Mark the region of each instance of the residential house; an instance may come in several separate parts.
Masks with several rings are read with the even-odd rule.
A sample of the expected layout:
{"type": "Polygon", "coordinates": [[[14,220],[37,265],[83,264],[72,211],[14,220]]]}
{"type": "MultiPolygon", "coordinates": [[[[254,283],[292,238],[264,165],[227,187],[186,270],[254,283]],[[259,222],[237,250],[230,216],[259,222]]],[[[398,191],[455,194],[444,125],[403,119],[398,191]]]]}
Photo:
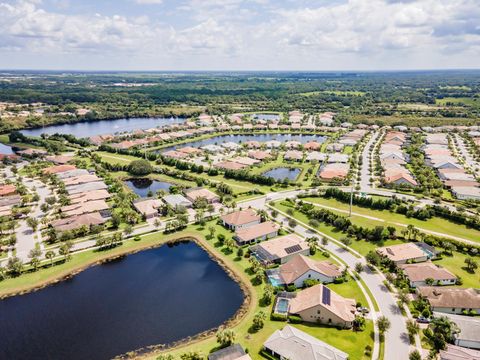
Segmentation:
{"type": "Polygon", "coordinates": [[[16,193],[16,186],[12,184],[6,184],[4,185],[0,185],[0,195],[1,197],[8,196],[12,195],[16,193]]]}
{"type": "Polygon", "coordinates": [[[300,316],[305,322],[310,322],[327,324],[344,328],[351,328],[355,319],[356,305],[356,301],[353,299],[344,298],[321,283],[298,292],[294,298],[289,301],[289,313],[300,316]]]}
{"type": "Polygon", "coordinates": [[[400,263],[399,268],[402,269],[409,281],[410,287],[414,288],[420,286],[427,286],[427,280],[430,279],[433,281],[433,285],[453,285],[457,282],[457,277],[449,271],[444,268],[437,266],[431,262],[425,262],[423,263],[401,264],[400,263]]]}
{"type": "Polygon", "coordinates": [[[268,338],[264,344],[264,350],[276,358],[283,360],[348,360],[349,355],[334,347],[290,325],[286,325],[283,329],[277,330],[268,338]]]}
{"type": "Polygon", "coordinates": [[[246,209],[232,212],[222,216],[221,219],[223,221],[223,225],[228,228],[232,230],[236,231],[243,228],[247,228],[254,225],[260,224],[261,220],[261,216],[257,215],[256,211],[250,208],[246,209]]]}
{"type": "Polygon", "coordinates": [[[215,164],[214,163],[214,167],[225,170],[240,170],[248,166],[237,162],[229,161],[223,161],[215,164]]]}
{"type": "Polygon", "coordinates": [[[76,166],[72,165],[57,165],[55,166],[54,166],[43,169],[43,173],[46,174],[56,174],[76,169],[76,166]]]}
{"type": "Polygon", "coordinates": [[[158,210],[162,205],[163,204],[161,200],[157,199],[140,199],[142,200],[135,201],[133,204],[136,210],[140,213],[147,219],[149,219],[158,216],[159,212],[158,210]]]}
{"type": "Polygon", "coordinates": [[[66,218],[55,220],[50,223],[51,226],[60,232],[72,230],[77,229],[83,226],[90,227],[96,225],[100,225],[105,223],[109,218],[104,216],[99,212],[94,213],[82,214],[83,215],[73,216],[66,218]]]}
{"type": "Polygon", "coordinates": [[[476,360],[480,359],[480,351],[460,347],[455,345],[447,344],[446,349],[440,351],[439,356],[439,360],[476,360]]]}
{"type": "Polygon", "coordinates": [[[303,157],[303,153],[301,151],[295,150],[290,150],[285,152],[284,159],[287,160],[298,161],[302,161],[303,157]]]}
{"type": "Polygon", "coordinates": [[[450,320],[454,322],[459,328],[460,332],[454,335],[454,345],[461,347],[473,349],[480,349],[480,319],[473,317],[459,315],[440,313],[434,313],[434,316],[437,317],[446,316],[450,320]]]}
{"type": "Polygon", "coordinates": [[[162,198],[163,201],[172,208],[176,209],[180,207],[189,208],[192,206],[192,202],[180,194],[170,194],[172,195],[167,195],[162,198]]]}
{"type": "Polygon", "coordinates": [[[208,360],[251,360],[251,358],[245,351],[240,344],[233,344],[229,346],[213,352],[208,355],[208,360]]]}
{"type": "Polygon", "coordinates": [[[266,221],[266,222],[255,224],[247,227],[243,227],[236,230],[234,238],[240,244],[247,244],[263,240],[277,236],[279,227],[274,223],[270,221],[266,221]]]}
{"type": "Polygon", "coordinates": [[[290,260],[279,267],[268,271],[268,277],[274,286],[294,284],[298,288],[303,287],[305,280],[316,280],[322,283],[330,283],[342,276],[342,271],[338,266],[328,261],[316,261],[306,256],[300,254],[293,256],[290,260]]]}
{"type": "Polygon", "coordinates": [[[80,215],[88,213],[98,212],[109,208],[108,204],[103,200],[97,200],[93,201],[90,201],[73,204],[61,207],[61,212],[65,214],[67,217],[71,216],[80,215]]]}
{"type": "Polygon", "coordinates": [[[378,254],[387,258],[397,265],[402,264],[409,262],[423,262],[434,256],[417,243],[410,243],[405,243],[377,248],[377,252],[378,254]]]}
{"type": "Polygon", "coordinates": [[[220,197],[211,191],[207,189],[203,188],[192,188],[194,189],[189,189],[184,191],[186,197],[190,202],[194,203],[197,198],[204,198],[206,199],[208,203],[214,203],[219,201],[220,197]]]}
{"type": "Polygon", "coordinates": [[[95,181],[97,182],[92,182],[78,185],[68,186],[66,189],[69,195],[77,194],[78,193],[82,193],[90,191],[106,189],[108,188],[106,184],[102,181],[95,181]]]}
{"type": "Polygon", "coordinates": [[[89,191],[87,192],[74,194],[69,197],[71,205],[72,204],[76,204],[84,202],[100,200],[104,200],[110,198],[111,196],[107,190],[103,189],[99,190],[89,191]]]}
{"type": "Polygon", "coordinates": [[[250,249],[253,255],[260,261],[265,264],[276,263],[282,264],[287,262],[297,254],[301,254],[307,256],[309,255],[310,251],[309,245],[302,238],[295,234],[289,234],[260,243],[251,247],[250,249]]]}
{"type": "Polygon", "coordinates": [[[420,287],[416,289],[419,295],[428,301],[433,311],[444,313],[457,314],[461,314],[465,312],[475,311],[478,314],[480,314],[480,290],[471,288],[466,289],[461,288],[429,287],[420,287]]]}

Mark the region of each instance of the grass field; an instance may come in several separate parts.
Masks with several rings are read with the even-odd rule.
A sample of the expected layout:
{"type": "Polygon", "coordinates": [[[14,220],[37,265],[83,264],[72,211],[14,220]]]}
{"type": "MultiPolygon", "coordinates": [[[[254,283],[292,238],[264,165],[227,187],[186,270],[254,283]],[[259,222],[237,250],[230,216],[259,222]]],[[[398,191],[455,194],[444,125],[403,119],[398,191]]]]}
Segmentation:
{"type": "Polygon", "coordinates": [[[435,264],[443,267],[450,271],[456,275],[461,277],[463,282],[462,287],[468,287],[479,288],[480,280],[480,272],[478,269],[476,273],[470,273],[465,269],[465,265],[464,261],[468,256],[464,254],[458,252],[454,252],[452,257],[447,256],[443,256],[441,260],[434,261],[435,264]]]}
{"type": "MultiPolygon", "coordinates": [[[[424,221],[413,218],[407,218],[406,216],[388,211],[374,210],[353,205],[352,212],[362,215],[377,218],[384,221],[377,221],[359,216],[352,216],[352,220],[359,225],[371,227],[378,225],[387,226],[391,225],[396,227],[401,230],[404,228],[398,225],[413,225],[419,229],[423,229],[446,234],[466,239],[472,241],[480,242],[480,231],[440,218],[436,217],[424,221]]],[[[328,199],[320,198],[304,198],[303,200],[322,205],[332,207],[339,210],[348,211],[349,205],[334,199],[328,199]]],[[[345,213],[337,212],[338,214],[346,215],[345,213]]]]}
{"type": "Polygon", "coordinates": [[[480,108],[480,98],[475,98],[461,97],[457,98],[451,97],[445,97],[447,98],[440,99],[436,99],[436,104],[443,105],[447,105],[449,102],[450,104],[463,105],[473,107],[480,108]]]}

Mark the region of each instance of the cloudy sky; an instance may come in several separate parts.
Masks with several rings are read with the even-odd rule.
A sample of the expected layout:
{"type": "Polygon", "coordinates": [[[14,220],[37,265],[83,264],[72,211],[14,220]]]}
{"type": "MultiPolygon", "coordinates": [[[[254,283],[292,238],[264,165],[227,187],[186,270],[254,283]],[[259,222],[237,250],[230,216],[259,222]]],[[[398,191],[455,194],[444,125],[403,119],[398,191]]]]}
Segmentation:
{"type": "Polygon", "coordinates": [[[368,70],[393,69],[480,68],[480,6],[478,0],[0,0],[0,69],[154,70],[368,70]]]}

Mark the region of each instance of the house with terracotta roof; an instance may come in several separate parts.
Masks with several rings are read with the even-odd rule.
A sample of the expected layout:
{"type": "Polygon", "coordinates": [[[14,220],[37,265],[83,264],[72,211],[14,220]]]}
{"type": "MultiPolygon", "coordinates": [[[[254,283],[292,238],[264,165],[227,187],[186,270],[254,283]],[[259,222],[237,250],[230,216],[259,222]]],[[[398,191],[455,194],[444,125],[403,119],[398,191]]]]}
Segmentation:
{"type": "Polygon", "coordinates": [[[163,153],[161,154],[165,157],[180,160],[187,158],[189,156],[187,153],[174,150],[170,150],[163,153]]]}
{"type": "Polygon", "coordinates": [[[221,217],[224,226],[230,229],[235,231],[239,229],[246,228],[255,225],[260,224],[261,220],[261,216],[257,215],[256,211],[248,207],[247,209],[236,211],[226,214],[221,217]]]}
{"type": "Polygon", "coordinates": [[[221,161],[223,162],[219,162],[213,165],[216,169],[217,168],[225,170],[240,170],[246,167],[247,167],[247,165],[232,161],[221,161]]]}
{"type": "Polygon", "coordinates": [[[54,166],[43,169],[43,173],[46,174],[56,174],[60,173],[77,169],[76,166],[72,165],[58,165],[54,166]]]}
{"type": "Polygon", "coordinates": [[[133,204],[136,210],[141,214],[147,219],[149,219],[155,217],[159,215],[159,211],[158,210],[162,205],[163,204],[161,200],[157,199],[141,199],[143,200],[135,201],[133,204]]]}
{"type": "Polygon", "coordinates": [[[12,195],[16,193],[16,186],[12,184],[7,184],[3,185],[0,185],[0,196],[8,196],[12,195]]]}
{"type": "Polygon", "coordinates": [[[389,171],[385,173],[384,182],[388,185],[405,185],[412,186],[414,187],[418,185],[417,181],[412,177],[408,170],[404,169],[401,169],[397,170],[389,170],[389,171]]]}
{"type": "Polygon", "coordinates": [[[290,300],[288,313],[300,316],[303,321],[326,324],[335,326],[339,326],[343,328],[351,328],[355,319],[356,305],[356,301],[353,299],[344,298],[322,284],[319,284],[305,289],[297,293],[295,297],[290,300]]]}
{"type": "Polygon", "coordinates": [[[321,147],[322,145],[319,143],[315,141],[310,141],[304,144],[304,149],[308,151],[318,151],[321,147]]]}
{"type": "Polygon", "coordinates": [[[417,290],[418,295],[427,300],[433,311],[442,313],[457,314],[461,314],[465,311],[467,312],[474,311],[478,314],[480,314],[480,290],[471,288],[466,289],[462,288],[456,288],[436,287],[427,286],[423,287],[418,287],[417,290]]]}
{"type": "Polygon", "coordinates": [[[294,284],[297,288],[304,287],[304,280],[316,280],[322,283],[330,283],[342,276],[342,271],[338,266],[328,261],[316,261],[306,256],[300,254],[294,256],[287,262],[275,269],[268,270],[267,275],[273,286],[288,285],[294,284]]]}
{"type": "Polygon", "coordinates": [[[336,180],[337,179],[342,180],[346,178],[348,174],[349,170],[349,164],[333,163],[321,167],[321,168],[318,175],[321,179],[328,181],[336,180]]]}
{"type": "Polygon", "coordinates": [[[66,164],[71,161],[73,160],[73,156],[69,155],[59,155],[55,156],[47,156],[45,159],[48,161],[50,161],[58,165],[61,165],[66,164]]]}
{"type": "Polygon", "coordinates": [[[97,190],[81,193],[74,194],[69,197],[70,201],[71,204],[75,204],[90,201],[100,200],[104,200],[109,198],[111,197],[110,193],[106,190],[104,189],[100,189],[102,190],[97,190]]]}
{"type": "Polygon", "coordinates": [[[290,150],[285,152],[284,157],[285,160],[300,161],[302,161],[303,157],[303,152],[296,150],[290,150]]]}
{"type": "Polygon", "coordinates": [[[185,196],[190,202],[194,203],[197,198],[204,198],[206,199],[208,203],[214,203],[219,201],[220,197],[211,191],[207,189],[203,188],[194,188],[190,189],[184,190],[185,196]]]}
{"type": "Polygon", "coordinates": [[[189,146],[185,146],[187,147],[184,147],[177,149],[177,152],[181,152],[186,154],[189,155],[196,155],[202,153],[202,150],[199,149],[194,147],[189,146]]]}
{"type": "Polygon", "coordinates": [[[90,201],[77,203],[61,207],[61,212],[68,216],[80,215],[88,213],[96,212],[108,209],[109,207],[107,203],[103,200],[97,200],[93,201],[90,201]]]}
{"type": "Polygon", "coordinates": [[[249,151],[248,154],[248,156],[254,159],[262,161],[266,159],[268,159],[272,157],[271,153],[264,151],[249,151]]]}
{"type": "Polygon", "coordinates": [[[455,285],[457,278],[453,273],[444,268],[437,266],[431,262],[425,262],[423,263],[401,264],[398,266],[403,272],[408,279],[410,284],[410,287],[414,288],[420,286],[426,286],[428,278],[434,281],[432,285],[455,285]]]}
{"type": "Polygon", "coordinates": [[[63,181],[65,185],[65,186],[69,186],[82,184],[99,181],[101,180],[97,175],[93,174],[88,174],[84,175],[81,175],[76,177],[72,177],[66,178],[63,181]]]}
{"type": "Polygon", "coordinates": [[[52,221],[50,225],[60,232],[72,230],[77,229],[83,226],[90,227],[96,225],[100,225],[105,223],[110,217],[102,216],[101,212],[94,212],[96,213],[91,213],[74,216],[69,217],[52,221]]]}
{"type": "Polygon", "coordinates": [[[310,252],[310,248],[304,239],[295,234],[289,234],[266,241],[250,247],[250,250],[255,257],[262,263],[267,264],[276,263],[283,264],[287,262],[297,254],[308,256],[310,252]]]}
{"type": "Polygon", "coordinates": [[[274,223],[270,221],[266,221],[266,222],[254,224],[250,226],[237,229],[235,233],[234,238],[240,245],[248,244],[263,240],[277,236],[279,227],[274,223]]]}

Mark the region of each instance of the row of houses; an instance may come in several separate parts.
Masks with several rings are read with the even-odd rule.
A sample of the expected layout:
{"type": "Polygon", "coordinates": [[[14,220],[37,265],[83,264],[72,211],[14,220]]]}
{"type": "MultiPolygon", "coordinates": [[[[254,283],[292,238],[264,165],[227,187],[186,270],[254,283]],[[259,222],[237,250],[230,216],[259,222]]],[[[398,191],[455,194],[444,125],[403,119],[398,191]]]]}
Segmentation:
{"type": "Polygon", "coordinates": [[[85,169],[79,169],[75,165],[64,164],[48,167],[43,170],[44,174],[56,175],[63,182],[69,201],[69,205],[60,207],[61,218],[53,221],[49,224],[59,232],[74,230],[84,226],[89,227],[104,224],[110,217],[109,206],[106,202],[111,196],[108,190],[108,186],[96,174],[85,169]]]}
{"type": "Polygon", "coordinates": [[[379,150],[379,155],[380,163],[383,169],[383,181],[385,185],[398,185],[417,186],[418,184],[411,173],[406,166],[408,162],[408,157],[402,149],[407,140],[407,136],[404,132],[396,131],[388,131],[385,136],[379,150]]]}
{"type": "Polygon", "coordinates": [[[0,186],[0,217],[7,216],[11,216],[13,207],[18,206],[22,203],[22,198],[17,192],[17,187],[13,184],[4,184],[0,186]]]}
{"type": "Polygon", "coordinates": [[[425,140],[426,144],[423,148],[427,165],[435,169],[439,177],[447,188],[449,188],[455,197],[462,200],[469,199],[480,199],[480,185],[476,180],[474,176],[466,172],[465,168],[459,163],[457,158],[452,153],[449,147],[448,137],[446,133],[435,133],[427,135],[425,140]]]}

